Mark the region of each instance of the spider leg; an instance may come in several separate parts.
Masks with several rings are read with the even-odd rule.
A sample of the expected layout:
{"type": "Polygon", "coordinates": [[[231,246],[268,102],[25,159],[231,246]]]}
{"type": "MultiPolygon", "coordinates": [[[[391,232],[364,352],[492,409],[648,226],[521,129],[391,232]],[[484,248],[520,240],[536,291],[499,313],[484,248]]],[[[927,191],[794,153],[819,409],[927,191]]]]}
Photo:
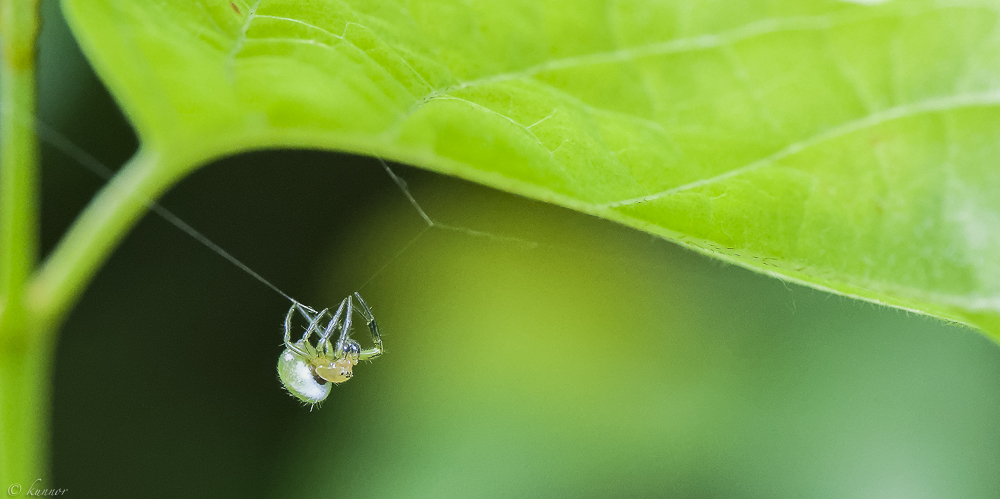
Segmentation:
{"type": "Polygon", "coordinates": [[[335,350],[335,354],[339,359],[343,354],[344,345],[349,336],[349,333],[352,320],[353,310],[352,299],[350,295],[345,299],[346,303],[346,312],[342,327],[341,334],[336,344],[335,350]]]}
{"type": "Polygon", "coordinates": [[[328,311],[328,309],[324,309],[316,315],[311,321],[302,338],[301,342],[307,342],[308,338],[317,327],[319,323],[323,318],[323,317],[328,311]]]}
{"type": "Polygon", "coordinates": [[[359,293],[355,292],[354,295],[357,299],[359,303],[359,307],[358,311],[366,321],[366,324],[371,332],[374,348],[362,350],[359,357],[360,360],[371,360],[381,355],[384,351],[381,336],[373,314],[370,308],[362,298],[359,293]]]}
{"type": "Polygon", "coordinates": [[[377,358],[382,355],[383,351],[380,347],[376,347],[374,348],[361,350],[359,355],[358,360],[365,360],[369,361],[377,358]]]}
{"type": "Polygon", "coordinates": [[[291,343],[290,338],[292,326],[292,317],[297,309],[302,313],[301,305],[296,302],[290,308],[285,320],[284,327],[284,343],[286,348],[299,355],[304,356],[308,356],[307,352],[295,345],[291,343]]]}
{"type": "Polygon", "coordinates": [[[316,310],[310,307],[294,301],[294,307],[297,308],[300,313],[307,322],[312,322],[313,318],[312,314],[316,314],[317,312],[316,310]]]}
{"type": "Polygon", "coordinates": [[[316,348],[322,352],[328,353],[329,347],[329,339],[335,330],[337,325],[340,321],[343,312],[347,303],[347,299],[341,300],[341,302],[336,312],[333,316],[325,330],[320,336],[316,348]]]}
{"type": "Polygon", "coordinates": [[[293,302],[293,303],[286,317],[285,326],[286,337],[285,338],[286,342],[290,341],[291,324],[292,318],[296,309],[310,324],[315,318],[309,313],[316,313],[315,310],[298,302],[293,302]]]}
{"type": "Polygon", "coordinates": [[[284,324],[284,344],[289,347],[291,346],[290,339],[292,323],[292,318],[297,308],[297,302],[291,306],[288,312],[284,324]]]}

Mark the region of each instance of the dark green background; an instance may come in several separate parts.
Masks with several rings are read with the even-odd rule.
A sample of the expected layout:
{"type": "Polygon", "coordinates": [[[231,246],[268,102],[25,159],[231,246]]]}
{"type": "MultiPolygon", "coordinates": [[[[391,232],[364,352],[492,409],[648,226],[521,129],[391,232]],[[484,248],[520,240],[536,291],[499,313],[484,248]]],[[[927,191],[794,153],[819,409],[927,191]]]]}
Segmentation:
{"type": "MultiPolygon", "coordinates": [[[[392,259],[422,228],[420,218],[372,159],[318,152],[265,152],[230,158],[201,170],[170,191],[161,203],[281,288],[314,307],[331,306],[390,262],[362,291],[380,320],[389,354],[375,363],[358,366],[354,380],[336,389],[321,409],[310,412],[282,391],[274,370],[287,301],[159,218],[147,216],[106,264],[66,323],[60,338],[55,377],[53,487],[68,488],[67,497],[697,497],[828,497],[983,498],[1000,496],[1000,348],[971,330],[806,289],[715,262],[659,240],[602,221],[399,165],[396,169],[431,216],[440,222],[537,242],[538,248],[433,229],[392,259]]],[[[137,147],[131,131],[72,43],[53,3],[48,2],[42,47],[41,118],[114,168],[123,163],[137,147]]],[[[44,248],[50,249],[102,182],[50,147],[44,147],[44,248]]]]}

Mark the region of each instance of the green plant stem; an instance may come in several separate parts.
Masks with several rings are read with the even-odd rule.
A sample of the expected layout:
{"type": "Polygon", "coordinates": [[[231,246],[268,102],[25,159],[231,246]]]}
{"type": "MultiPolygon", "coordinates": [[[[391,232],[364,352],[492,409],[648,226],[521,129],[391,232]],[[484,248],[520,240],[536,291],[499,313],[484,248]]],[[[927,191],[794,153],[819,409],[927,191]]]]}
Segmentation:
{"type": "Polygon", "coordinates": [[[89,204],[36,274],[29,286],[28,302],[41,321],[50,327],[56,327],[74,304],[98,269],[125,235],[147,211],[148,204],[172,184],[172,180],[163,177],[162,157],[143,148],[134,156],[89,204]]]}
{"type": "Polygon", "coordinates": [[[38,329],[33,330],[42,334],[22,334],[32,332],[31,322],[27,321],[29,325],[21,330],[11,327],[11,322],[4,323],[5,335],[0,352],[0,454],[0,482],[5,488],[16,483],[26,487],[37,479],[45,480],[48,475],[50,402],[51,386],[51,365],[55,347],[48,335],[38,329]],[[22,332],[18,337],[8,334],[22,332]]]}
{"type": "Polygon", "coordinates": [[[48,412],[52,361],[55,343],[54,332],[90,280],[118,243],[146,211],[147,204],[172,183],[156,175],[159,156],[140,151],[109,183],[80,216],[45,263],[27,284],[19,314],[8,314],[9,308],[5,308],[4,317],[21,319],[21,325],[16,327],[11,322],[9,339],[0,351],[0,410],[3,418],[0,430],[0,447],[3,451],[2,486],[18,483],[25,487],[37,478],[44,478],[46,474],[48,441],[48,412]]]}
{"type": "Polygon", "coordinates": [[[0,482],[4,487],[17,482],[26,487],[35,479],[45,477],[47,470],[48,433],[49,363],[53,349],[43,326],[34,320],[26,301],[26,285],[37,261],[38,241],[38,147],[34,127],[36,105],[35,44],[39,27],[39,0],[0,0],[0,35],[2,39],[0,114],[0,295],[2,302],[0,313],[0,482]]]}

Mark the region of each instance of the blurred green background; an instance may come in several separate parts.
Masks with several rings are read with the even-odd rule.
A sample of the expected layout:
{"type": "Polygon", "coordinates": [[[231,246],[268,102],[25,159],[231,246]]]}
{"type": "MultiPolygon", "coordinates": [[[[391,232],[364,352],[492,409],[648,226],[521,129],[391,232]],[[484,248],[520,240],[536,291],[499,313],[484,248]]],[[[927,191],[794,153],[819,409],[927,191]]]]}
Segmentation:
{"type": "MultiPolygon", "coordinates": [[[[539,243],[535,247],[432,228],[394,259],[423,227],[421,219],[374,160],[318,152],[286,151],[243,155],[206,167],[171,190],[161,203],[281,288],[314,307],[329,307],[382,271],[361,289],[384,330],[387,356],[360,366],[352,382],[337,387],[321,409],[310,411],[283,392],[274,371],[288,302],[165,222],[149,215],[118,248],[68,320],[60,337],[55,379],[53,487],[68,488],[72,497],[385,497],[996,498],[1000,490],[1000,348],[972,330],[829,295],[711,261],[664,241],[596,219],[403,166],[394,168],[435,221],[539,243]]],[[[137,146],[132,132],[73,44],[53,2],[47,2],[42,47],[41,118],[113,168],[123,163],[137,146]]],[[[44,147],[44,247],[50,250],[102,182],[50,147],[44,147]]]]}

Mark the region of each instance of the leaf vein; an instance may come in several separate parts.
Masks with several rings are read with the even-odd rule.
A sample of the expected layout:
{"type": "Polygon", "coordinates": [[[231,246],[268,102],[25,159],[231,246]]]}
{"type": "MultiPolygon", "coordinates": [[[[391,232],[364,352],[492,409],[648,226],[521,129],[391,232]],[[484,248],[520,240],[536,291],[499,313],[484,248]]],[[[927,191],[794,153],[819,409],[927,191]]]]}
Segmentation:
{"type": "Polygon", "coordinates": [[[652,201],[685,191],[713,184],[769,166],[783,159],[833,139],[841,137],[853,132],[879,125],[894,120],[923,114],[977,106],[1000,106],[1000,89],[989,92],[957,95],[949,97],[930,99],[908,104],[901,105],[854,120],[828,129],[803,140],[794,143],[768,156],[712,177],[695,181],[647,195],[598,205],[603,208],[611,208],[636,204],[652,201]]]}

